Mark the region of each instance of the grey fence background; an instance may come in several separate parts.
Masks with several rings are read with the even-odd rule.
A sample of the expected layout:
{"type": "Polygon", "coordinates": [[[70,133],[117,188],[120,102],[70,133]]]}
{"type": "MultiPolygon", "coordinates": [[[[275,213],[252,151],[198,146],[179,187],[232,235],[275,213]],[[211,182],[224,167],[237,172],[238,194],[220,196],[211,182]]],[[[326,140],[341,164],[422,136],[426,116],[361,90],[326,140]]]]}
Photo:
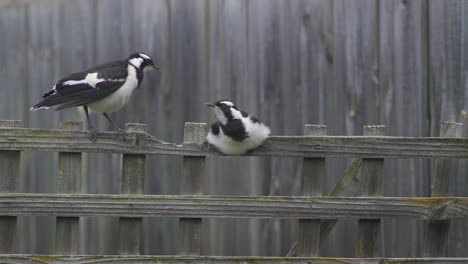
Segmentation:
{"type": "MultiPolygon", "coordinates": [[[[214,119],[203,103],[225,98],[235,101],[239,107],[252,113],[271,126],[274,135],[301,135],[305,123],[326,124],[330,135],[361,135],[364,124],[386,124],[386,136],[438,136],[441,120],[458,121],[467,101],[468,43],[468,0],[414,0],[410,1],[360,0],[144,0],[16,1],[0,0],[0,119],[22,119],[25,127],[56,128],[60,120],[79,120],[80,116],[76,110],[29,112],[29,107],[63,75],[111,60],[124,58],[134,51],[144,51],[151,55],[161,68],[160,72],[147,74],[143,84],[126,107],[111,116],[121,123],[136,122],[148,124],[149,133],[166,141],[181,142],[185,121],[210,122],[214,119]]],[[[240,158],[217,157],[208,159],[205,194],[242,195],[300,195],[300,158],[240,158]]],[[[203,227],[202,255],[286,255],[296,238],[297,220],[229,219],[206,220],[203,227]]],[[[429,196],[432,172],[430,160],[389,160],[385,161],[384,196],[429,196]]],[[[422,255],[423,222],[411,220],[384,220],[384,257],[416,257],[422,255]]],[[[119,193],[120,163],[119,155],[87,154],[84,161],[84,193],[119,193]]],[[[56,192],[57,153],[25,153],[20,184],[21,192],[56,192]]],[[[145,194],[179,194],[181,158],[152,156],[148,160],[145,194]]],[[[20,217],[20,253],[52,253],[54,246],[54,217],[20,217]]],[[[85,218],[81,250],[85,254],[117,254],[116,239],[117,220],[113,218],[85,218]]],[[[145,254],[176,254],[177,228],[175,219],[144,219],[145,254]]],[[[353,257],[357,220],[341,221],[321,250],[321,255],[353,257]]],[[[468,256],[468,224],[458,219],[451,227],[448,256],[468,256]]],[[[350,162],[344,159],[329,159],[327,163],[327,176],[324,193],[328,193],[350,162]]],[[[451,190],[455,197],[468,195],[467,162],[460,161],[451,190]]],[[[93,120],[101,130],[109,129],[105,119],[95,114],[93,120]]]]}

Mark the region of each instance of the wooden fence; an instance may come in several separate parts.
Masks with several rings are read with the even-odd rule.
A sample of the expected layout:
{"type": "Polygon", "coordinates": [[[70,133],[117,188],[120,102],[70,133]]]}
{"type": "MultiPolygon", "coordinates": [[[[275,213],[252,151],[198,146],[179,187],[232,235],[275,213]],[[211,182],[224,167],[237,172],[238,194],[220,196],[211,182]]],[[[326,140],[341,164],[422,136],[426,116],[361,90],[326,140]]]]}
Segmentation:
{"type": "Polygon", "coordinates": [[[212,196],[202,195],[205,156],[220,155],[204,141],[208,126],[203,123],[186,123],[183,144],[165,143],[147,134],[143,124],[126,124],[126,135],[110,132],[99,133],[97,142],[90,142],[88,132],[82,131],[82,122],[62,122],[58,130],[33,129],[21,128],[21,121],[0,121],[0,262],[13,263],[191,263],[438,263],[468,263],[468,258],[446,258],[449,220],[468,218],[468,197],[447,197],[453,159],[468,159],[468,138],[460,138],[462,125],[458,123],[444,122],[441,128],[441,138],[396,137],[384,136],[384,126],[365,126],[363,136],[326,136],[326,126],[305,125],[305,136],[273,136],[261,147],[248,154],[254,156],[283,156],[302,157],[302,196],[295,197],[273,196],[212,196]],[[242,257],[200,256],[202,218],[287,218],[298,219],[299,226],[296,244],[286,257],[242,257]],[[383,197],[382,188],[384,158],[435,158],[435,176],[431,197],[383,197]],[[423,258],[382,258],[381,246],[381,218],[401,218],[427,220],[426,244],[423,258]],[[82,152],[122,153],[121,195],[80,194],[82,152]],[[16,193],[22,151],[46,151],[59,152],[57,194],[16,193]],[[108,216],[119,217],[119,256],[91,255],[79,251],[80,216],[108,216]],[[17,216],[56,215],[55,255],[37,255],[19,254],[16,248],[17,216]],[[147,154],[183,156],[180,195],[143,195],[145,164],[147,154]],[[140,256],[143,240],[142,217],[179,217],[178,256],[140,256]],[[358,219],[358,238],[356,244],[356,258],[326,258],[318,256],[319,246],[339,219],[358,219]],[[322,198],[322,182],[326,176],[325,161],[329,157],[357,157],[329,195],[322,198]]]}

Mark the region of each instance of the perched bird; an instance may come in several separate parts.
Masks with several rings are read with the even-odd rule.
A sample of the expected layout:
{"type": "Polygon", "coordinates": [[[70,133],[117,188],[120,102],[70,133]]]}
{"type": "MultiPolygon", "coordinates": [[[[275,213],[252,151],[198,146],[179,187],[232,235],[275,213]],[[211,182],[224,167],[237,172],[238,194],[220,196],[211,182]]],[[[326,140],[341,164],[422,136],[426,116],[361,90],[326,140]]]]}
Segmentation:
{"type": "Polygon", "coordinates": [[[220,100],[213,104],[207,103],[206,105],[210,107],[218,120],[211,125],[211,128],[206,138],[208,142],[221,152],[228,155],[240,155],[244,154],[248,151],[260,146],[270,134],[270,128],[261,122],[256,118],[243,111],[239,111],[232,101],[220,100]]]}
{"type": "Polygon", "coordinates": [[[31,111],[35,111],[39,109],[46,109],[52,106],[58,106],[55,111],[73,107],[83,107],[85,112],[89,129],[92,135],[93,142],[96,138],[96,132],[90,121],[88,108],[101,113],[119,132],[123,132],[110,118],[107,113],[114,112],[126,104],[129,100],[133,92],[141,83],[145,72],[152,69],[159,69],[154,64],[152,59],[146,53],[138,52],[131,55],[127,59],[120,61],[116,61],[94,67],[85,71],[71,74],[57,82],[50,91],[44,94],[42,101],[31,107],[31,111]]]}

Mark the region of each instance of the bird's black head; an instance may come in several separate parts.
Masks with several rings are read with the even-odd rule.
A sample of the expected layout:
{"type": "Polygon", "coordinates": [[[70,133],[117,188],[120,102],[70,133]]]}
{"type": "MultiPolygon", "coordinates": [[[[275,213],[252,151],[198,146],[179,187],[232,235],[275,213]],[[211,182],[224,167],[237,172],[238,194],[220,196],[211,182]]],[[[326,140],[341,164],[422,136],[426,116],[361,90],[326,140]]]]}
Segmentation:
{"type": "Polygon", "coordinates": [[[127,60],[131,64],[138,69],[143,69],[141,70],[148,71],[154,69],[160,70],[159,69],[154,63],[150,56],[142,52],[138,52],[129,56],[127,60]]]}
{"type": "Polygon", "coordinates": [[[212,109],[216,116],[219,121],[224,125],[225,125],[230,121],[234,119],[239,119],[243,116],[242,112],[239,111],[233,102],[226,100],[219,100],[213,104],[209,103],[205,104],[208,106],[212,109]]]}

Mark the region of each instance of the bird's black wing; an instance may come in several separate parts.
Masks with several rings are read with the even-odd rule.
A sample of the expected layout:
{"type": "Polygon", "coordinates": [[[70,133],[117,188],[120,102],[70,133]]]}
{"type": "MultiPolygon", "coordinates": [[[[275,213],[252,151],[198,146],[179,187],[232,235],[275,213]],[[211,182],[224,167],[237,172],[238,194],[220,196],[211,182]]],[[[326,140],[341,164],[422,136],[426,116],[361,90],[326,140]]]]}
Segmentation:
{"type": "Polygon", "coordinates": [[[91,89],[87,89],[80,92],[76,92],[72,94],[72,98],[69,97],[55,109],[56,111],[68,108],[86,105],[100,100],[110,95],[119,89],[123,85],[124,81],[104,81],[97,84],[95,88],[91,89]]]}
{"type": "Polygon", "coordinates": [[[240,119],[234,119],[226,125],[221,125],[222,131],[223,129],[224,134],[228,136],[235,141],[241,141],[247,138],[248,136],[247,132],[245,131],[245,127],[240,119]]]}
{"type": "Polygon", "coordinates": [[[126,62],[112,62],[114,63],[105,64],[86,71],[87,72],[75,73],[70,75],[60,80],[54,87],[54,89],[45,94],[42,101],[32,107],[32,111],[41,108],[54,106],[58,105],[57,110],[89,104],[99,100],[115,92],[122,86],[126,79],[127,75],[126,62]],[[90,83],[88,79],[98,79],[99,81],[95,83],[90,83]],[[92,78],[88,78],[90,74],[94,77],[92,78]]]}

